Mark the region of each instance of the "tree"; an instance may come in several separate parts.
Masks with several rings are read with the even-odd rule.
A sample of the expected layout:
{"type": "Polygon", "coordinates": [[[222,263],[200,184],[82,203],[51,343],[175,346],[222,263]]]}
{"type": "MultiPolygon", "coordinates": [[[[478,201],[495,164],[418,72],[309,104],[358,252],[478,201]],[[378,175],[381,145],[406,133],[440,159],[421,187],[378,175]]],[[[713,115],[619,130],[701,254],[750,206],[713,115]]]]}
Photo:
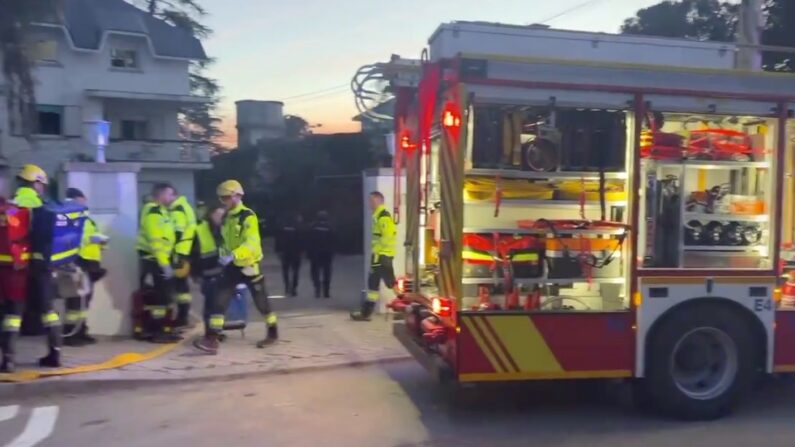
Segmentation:
{"type": "Polygon", "coordinates": [[[685,0],[677,1],[667,0],[658,4],[639,10],[635,17],[626,19],[621,29],[622,33],[629,34],[652,35],[656,36],[693,38],[698,40],[731,41],[734,37],[738,21],[739,6],[728,2],[723,2],[716,0],[685,0]]]}
{"type": "MultiPolygon", "coordinates": [[[[738,4],[713,0],[666,0],[656,5],[639,10],[635,17],[627,19],[621,29],[622,33],[691,38],[702,40],[731,41],[735,40],[739,20],[740,8],[738,4]]],[[[766,23],[761,42],[766,45],[786,46],[795,48],[795,3],[791,0],[766,0],[764,4],[766,23]]],[[[795,70],[792,55],[772,52],[764,52],[763,57],[764,69],[770,71],[795,70]]]]}
{"type": "Polygon", "coordinates": [[[305,137],[311,133],[309,123],[302,117],[295,115],[286,115],[284,118],[286,130],[285,137],[293,139],[305,137]]]}
{"type": "MultiPolygon", "coordinates": [[[[184,107],[181,114],[181,136],[187,140],[207,142],[212,144],[215,153],[219,152],[221,148],[217,142],[219,137],[223,136],[223,132],[220,128],[221,120],[216,113],[217,108],[220,101],[220,86],[218,81],[208,75],[208,70],[215,61],[212,57],[205,60],[192,62],[190,73],[190,83],[192,94],[209,99],[204,103],[184,107]]],[[[212,34],[212,30],[201,22],[208,14],[198,0],[127,0],[146,11],[151,15],[179,28],[186,30],[196,37],[202,40],[209,38],[212,34]]]]}
{"type": "Polygon", "coordinates": [[[29,57],[25,40],[31,24],[37,20],[55,20],[59,21],[62,10],[60,0],[0,0],[0,53],[2,57],[1,65],[6,83],[6,97],[8,113],[12,120],[19,119],[19,123],[12,122],[12,126],[19,128],[26,138],[30,138],[35,122],[35,83],[32,73],[32,63],[29,57]]]}

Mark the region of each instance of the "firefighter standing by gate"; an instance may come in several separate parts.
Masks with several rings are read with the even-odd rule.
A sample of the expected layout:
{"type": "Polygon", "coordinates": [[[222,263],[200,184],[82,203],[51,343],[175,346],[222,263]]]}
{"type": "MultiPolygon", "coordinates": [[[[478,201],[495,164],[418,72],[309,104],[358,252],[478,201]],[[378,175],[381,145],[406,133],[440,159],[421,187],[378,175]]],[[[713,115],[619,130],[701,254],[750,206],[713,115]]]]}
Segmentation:
{"type": "Polygon", "coordinates": [[[335,242],[334,231],[329,221],[329,217],[327,211],[318,211],[316,220],[311,225],[309,231],[309,244],[307,249],[307,253],[310,261],[310,266],[311,274],[315,290],[315,298],[330,298],[330,288],[335,242]]]}
{"type": "Polygon", "coordinates": [[[220,184],[217,189],[217,195],[227,211],[222,224],[221,233],[223,243],[220,252],[219,264],[224,268],[217,295],[210,318],[210,330],[206,336],[193,342],[196,348],[205,352],[213,354],[217,352],[219,335],[223,329],[225,321],[225,312],[238,284],[245,284],[249,290],[258,309],[264,317],[267,328],[266,338],[257,343],[257,347],[262,348],[278,340],[277,319],[271,308],[266,289],[265,279],[260,265],[263,255],[259,227],[259,222],[255,213],[244,205],[242,201],[244,191],[239,181],[229,180],[220,184]]]}
{"type": "MultiPolygon", "coordinates": [[[[102,252],[110,238],[99,232],[96,222],[88,216],[85,222],[83,232],[83,237],[77,261],[77,265],[88,275],[90,282],[90,288],[83,307],[80,297],[69,297],[65,298],[66,316],[65,334],[72,334],[75,330],[75,326],[80,325],[79,331],[65,338],[65,345],[70,346],[80,346],[96,343],[96,339],[88,334],[88,328],[86,322],[86,314],[92,298],[95,284],[105,276],[106,270],[101,266],[102,252]]],[[[83,192],[76,188],[69,188],[66,192],[66,199],[74,201],[86,206],[87,201],[83,192]]]]}
{"type": "Polygon", "coordinates": [[[141,273],[143,279],[151,278],[154,290],[153,301],[145,303],[145,310],[149,316],[149,327],[135,327],[135,334],[136,338],[149,340],[155,343],[171,343],[179,341],[180,337],[172,333],[166,322],[169,307],[172,301],[174,272],[172,265],[173,253],[176,237],[174,226],[168,210],[175,199],[175,188],[168,183],[161,183],[154,186],[152,194],[153,203],[141,217],[137,247],[141,261],[141,273]]]}
{"type": "Polygon", "coordinates": [[[391,215],[384,205],[384,195],[377,191],[372,191],[369,196],[370,207],[373,211],[372,219],[371,260],[370,271],[368,277],[368,292],[360,310],[352,311],[350,315],[354,321],[369,321],[379,297],[379,290],[382,279],[386,286],[392,289],[395,285],[395,276],[393,266],[393,259],[395,255],[396,233],[396,225],[391,215]]]}
{"type": "Polygon", "coordinates": [[[174,286],[176,295],[177,309],[176,327],[187,327],[189,323],[189,316],[192,297],[189,286],[188,279],[190,267],[190,259],[197,225],[195,213],[185,196],[179,196],[170,206],[170,214],[173,222],[176,235],[176,244],[174,248],[174,258],[173,263],[175,270],[174,286]]]}
{"type": "MultiPolygon", "coordinates": [[[[55,311],[53,302],[55,290],[52,270],[43,262],[35,262],[36,253],[33,253],[34,262],[31,262],[27,271],[28,297],[26,304],[36,314],[41,316],[41,321],[47,335],[48,353],[45,357],[39,359],[39,365],[43,367],[61,367],[60,354],[62,342],[62,329],[59,316],[55,311]]],[[[36,165],[29,164],[22,167],[17,177],[21,185],[17,190],[14,200],[14,204],[20,207],[31,209],[38,208],[44,205],[43,197],[49,182],[46,172],[36,165]]],[[[8,347],[4,352],[11,352],[9,364],[5,369],[13,369],[14,338],[17,334],[9,331],[6,343],[8,347]]]]}

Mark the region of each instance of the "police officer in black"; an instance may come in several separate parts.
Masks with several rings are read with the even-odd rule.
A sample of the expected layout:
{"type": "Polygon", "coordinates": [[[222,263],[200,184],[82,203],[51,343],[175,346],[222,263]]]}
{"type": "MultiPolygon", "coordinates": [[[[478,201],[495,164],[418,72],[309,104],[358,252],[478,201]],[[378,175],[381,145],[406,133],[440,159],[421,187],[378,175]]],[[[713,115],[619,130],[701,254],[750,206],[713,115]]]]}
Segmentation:
{"type": "Polygon", "coordinates": [[[335,233],[329,221],[329,217],[327,211],[319,211],[314,222],[310,225],[307,238],[308,242],[307,254],[309,258],[311,274],[315,290],[315,298],[330,298],[330,288],[333,258],[335,246],[335,233]]]}
{"type": "Polygon", "coordinates": [[[282,266],[282,272],[286,295],[294,297],[297,296],[297,290],[303,253],[305,240],[303,217],[298,213],[284,225],[280,229],[277,235],[275,251],[279,254],[282,266]]]}

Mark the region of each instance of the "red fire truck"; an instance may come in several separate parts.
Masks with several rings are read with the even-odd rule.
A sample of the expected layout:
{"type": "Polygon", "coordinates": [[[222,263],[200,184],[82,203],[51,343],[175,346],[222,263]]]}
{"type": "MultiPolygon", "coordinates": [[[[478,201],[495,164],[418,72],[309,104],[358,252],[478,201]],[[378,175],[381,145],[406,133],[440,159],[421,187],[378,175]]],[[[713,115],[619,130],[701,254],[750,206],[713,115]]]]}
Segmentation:
{"type": "Polygon", "coordinates": [[[403,293],[389,305],[406,316],[394,326],[395,335],[420,362],[443,379],[466,383],[553,379],[632,379],[643,397],[664,413],[692,419],[717,418],[731,409],[758,374],[795,372],[795,292],[781,300],[795,284],[785,284],[782,276],[793,237],[793,131],[794,75],[735,70],[736,49],[732,44],[564,31],[545,28],[455,21],[438,27],[421,61],[411,63],[397,57],[378,68],[395,93],[395,168],[406,175],[406,190],[395,197],[405,201],[406,276],[403,293]]]}

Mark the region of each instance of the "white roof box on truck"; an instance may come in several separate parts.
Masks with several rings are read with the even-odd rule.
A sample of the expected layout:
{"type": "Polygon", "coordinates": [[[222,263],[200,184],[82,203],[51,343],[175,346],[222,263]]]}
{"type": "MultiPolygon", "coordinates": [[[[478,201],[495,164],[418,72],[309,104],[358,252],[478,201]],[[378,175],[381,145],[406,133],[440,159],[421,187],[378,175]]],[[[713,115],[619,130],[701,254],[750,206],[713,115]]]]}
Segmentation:
{"type": "Polygon", "coordinates": [[[461,54],[476,55],[497,55],[527,58],[576,60],[593,62],[620,63],[706,69],[731,69],[735,68],[736,46],[730,43],[710,42],[643,36],[558,30],[539,25],[521,26],[479,22],[451,22],[440,25],[429,40],[431,61],[453,58],[461,54]]]}

